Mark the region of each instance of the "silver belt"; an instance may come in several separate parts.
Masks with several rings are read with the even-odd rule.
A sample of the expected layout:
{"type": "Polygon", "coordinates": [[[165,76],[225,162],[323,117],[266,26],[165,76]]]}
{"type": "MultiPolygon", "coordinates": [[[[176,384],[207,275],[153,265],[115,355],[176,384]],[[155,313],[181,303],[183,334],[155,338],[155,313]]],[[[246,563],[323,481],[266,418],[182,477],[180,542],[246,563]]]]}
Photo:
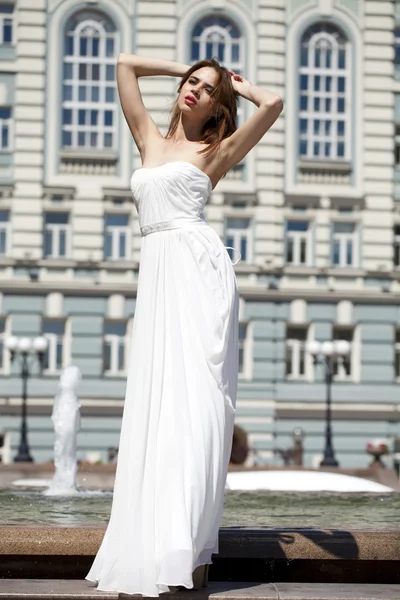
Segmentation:
{"type": "MultiPolygon", "coordinates": [[[[207,224],[207,223],[204,217],[188,219],[188,218],[173,219],[173,220],[157,222],[149,225],[146,225],[140,228],[141,233],[142,237],[152,233],[168,230],[180,228],[192,225],[194,224],[199,225],[203,225],[207,224]]],[[[227,249],[231,249],[235,252],[237,252],[239,256],[238,260],[231,264],[236,265],[241,259],[241,255],[239,251],[232,247],[224,247],[227,249]]]]}
{"type": "Polygon", "coordinates": [[[143,226],[140,229],[142,236],[145,236],[151,233],[157,232],[170,229],[174,229],[184,227],[189,225],[198,224],[207,224],[203,216],[198,218],[180,218],[167,221],[158,222],[148,225],[143,226]]]}

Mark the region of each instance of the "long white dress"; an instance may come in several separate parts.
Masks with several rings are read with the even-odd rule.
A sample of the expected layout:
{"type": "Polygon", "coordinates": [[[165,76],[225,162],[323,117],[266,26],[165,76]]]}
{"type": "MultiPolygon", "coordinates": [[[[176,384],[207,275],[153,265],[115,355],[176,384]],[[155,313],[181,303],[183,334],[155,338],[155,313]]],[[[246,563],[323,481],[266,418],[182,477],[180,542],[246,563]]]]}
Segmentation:
{"type": "Polygon", "coordinates": [[[98,590],[158,597],[161,593],[171,591],[169,586],[193,587],[192,572],[199,565],[211,563],[211,555],[218,552],[218,534],[222,513],[225,484],[232,442],[238,373],[238,289],[232,262],[218,234],[204,221],[203,210],[212,188],[209,177],[190,162],[176,161],[153,168],[138,168],[132,176],[131,187],[143,235],[137,297],[130,352],[128,376],[111,515],[102,544],[86,579],[95,583],[98,590]]]}

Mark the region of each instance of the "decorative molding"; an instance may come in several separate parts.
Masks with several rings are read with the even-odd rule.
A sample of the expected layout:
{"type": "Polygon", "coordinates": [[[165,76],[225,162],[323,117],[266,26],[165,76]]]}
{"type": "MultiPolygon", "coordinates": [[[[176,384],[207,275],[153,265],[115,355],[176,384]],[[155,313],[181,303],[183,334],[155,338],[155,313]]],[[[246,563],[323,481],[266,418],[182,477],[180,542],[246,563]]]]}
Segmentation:
{"type": "Polygon", "coordinates": [[[307,321],[307,303],[302,299],[297,298],[292,301],[290,305],[290,318],[289,320],[291,325],[295,324],[299,324],[304,325],[307,321]]]}
{"type": "Polygon", "coordinates": [[[318,8],[320,13],[324,16],[331,16],[334,8],[334,0],[319,0],[319,4],[318,8]]]}
{"type": "Polygon", "coordinates": [[[107,152],[90,153],[62,150],[60,154],[61,161],[60,166],[60,173],[65,174],[88,175],[116,175],[118,155],[117,153],[107,152]]]}
{"type": "Polygon", "coordinates": [[[12,184],[8,185],[0,184],[0,200],[12,198],[14,189],[14,185],[12,184]]]}
{"type": "MultiPolygon", "coordinates": [[[[342,403],[334,402],[332,406],[332,416],[334,420],[359,421],[377,421],[386,420],[392,422],[400,421],[400,412],[394,403],[389,409],[382,409],[366,410],[365,402],[360,402],[359,408],[354,408],[348,409],[342,406],[348,401],[343,401],[342,403]]],[[[326,408],[319,403],[311,403],[307,406],[293,408],[289,406],[281,406],[285,401],[280,399],[275,415],[277,419],[286,419],[325,420],[326,416],[326,408]]],[[[375,405],[380,403],[379,391],[377,391],[377,396],[376,401],[372,403],[375,405]]]]}
{"type": "Polygon", "coordinates": [[[288,21],[296,19],[300,14],[306,10],[310,10],[312,8],[316,9],[317,5],[317,0],[287,0],[287,7],[288,21]]]}
{"type": "MultiPolygon", "coordinates": [[[[297,204],[301,204],[305,205],[307,209],[317,209],[317,208],[337,210],[341,208],[351,208],[355,210],[361,210],[365,208],[365,197],[359,194],[353,189],[348,187],[342,188],[333,186],[325,191],[321,191],[317,186],[306,185],[302,184],[294,187],[286,191],[284,196],[285,200],[285,206],[292,206],[297,204]]],[[[304,219],[305,215],[296,212],[291,219],[299,218],[304,219]]],[[[352,219],[352,214],[345,214],[346,220],[352,219]]]]}
{"type": "Polygon", "coordinates": [[[53,196],[62,196],[64,201],[68,201],[73,200],[74,196],[76,192],[76,188],[68,186],[43,186],[43,198],[49,201],[52,201],[53,196]]]}
{"type": "Polygon", "coordinates": [[[46,295],[46,301],[45,316],[53,318],[62,317],[63,315],[63,295],[59,292],[54,292],[46,295]]]}
{"type": "Polygon", "coordinates": [[[115,188],[103,187],[103,193],[105,200],[111,200],[114,198],[122,198],[120,197],[132,199],[132,193],[130,189],[128,188],[115,188]]]}
{"type": "Polygon", "coordinates": [[[300,160],[299,163],[298,182],[301,184],[314,184],[318,185],[322,184],[335,185],[345,185],[347,186],[351,184],[352,165],[348,162],[330,161],[308,161],[300,160]]]}
{"type": "Polygon", "coordinates": [[[259,204],[258,197],[256,192],[252,193],[227,191],[223,193],[223,203],[225,206],[229,206],[233,208],[237,207],[240,208],[245,208],[258,205],[259,204]]]}
{"type": "Polygon", "coordinates": [[[353,308],[354,310],[353,304],[347,300],[343,300],[337,303],[337,316],[336,320],[338,325],[349,325],[353,324],[353,308]]]}
{"type": "Polygon", "coordinates": [[[121,294],[113,294],[108,297],[107,306],[107,319],[125,319],[125,297],[121,294]]]}

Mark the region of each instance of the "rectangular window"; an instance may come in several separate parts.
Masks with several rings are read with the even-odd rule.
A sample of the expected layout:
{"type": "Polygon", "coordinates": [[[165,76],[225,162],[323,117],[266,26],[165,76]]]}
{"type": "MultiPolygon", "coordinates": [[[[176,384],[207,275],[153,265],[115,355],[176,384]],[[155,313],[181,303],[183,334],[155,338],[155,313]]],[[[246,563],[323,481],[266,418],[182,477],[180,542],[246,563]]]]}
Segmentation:
{"type": "Polygon", "coordinates": [[[395,32],[395,54],[394,59],[395,73],[395,77],[396,79],[400,79],[400,29],[396,29],[395,32]]]}
{"type": "Polygon", "coordinates": [[[12,138],[12,119],[11,108],[7,107],[0,107],[0,151],[6,152],[10,152],[12,148],[11,146],[12,138]]]}
{"type": "Polygon", "coordinates": [[[12,45],[14,41],[14,9],[13,5],[9,4],[0,4],[0,45],[12,45]]]}
{"type": "Polygon", "coordinates": [[[6,327],[6,318],[4,317],[0,317],[0,372],[4,371],[5,365],[5,347],[6,327]]]}
{"type": "Polygon", "coordinates": [[[227,250],[231,260],[236,261],[238,258],[237,252],[234,252],[231,248],[233,248],[239,251],[241,255],[241,260],[247,262],[251,262],[251,222],[249,218],[235,218],[227,218],[226,222],[225,237],[225,246],[231,247],[227,250]]]}
{"type": "MultiPolygon", "coordinates": [[[[395,165],[394,176],[394,196],[396,201],[400,201],[400,126],[397,124],[400,120],[400,94],[395,94],[395,122],[397,123],[395,128],[394,151],[394,161],[395,165]]],[[[400,76],[400,69],[399,74],[400,76]]]]}
{"type": "Polygon", "coordinates": [[[400,127],[396,124],[395,131],[395,166],[398,170],[400,167],[400,127]]]}
{"type": "Polygon", "coordinates": [[[8,211],[0,211],[0,256],[6,256],[8,251],[9,225],[9,215],[8,211]]]}
{"type": "Polygon", "coordinates": [[[69,253],[69,240],[70,234],[69,213],[45,213],[44,217],[45,221],[44,230],[44,256],[47,258],[66,258],[69,253]]]}
{"type": "Polygon", "coordinates": [[[346,223],[341,222],[337,223],[333,223],[332,246],[332,262],[333,266],[342,267],[354,267],[358,266],[358,242],[357,227],[355,223],[346,223]]]}
{"type": "Polygon", "coordinates": [[[65,319],[42,318],[42,335],[48,340],[48,346],[44,354],[44,361],[43,365],[44,371],[50,374],[56,374],[60,372],[64,366],[66,362],[64,355],[65,353],[65,319]]]}
{"type": "Polygon", "coordinates": [[[239,374],[244,374],[246,369],[245,361],[246,357],[246,344],[248,328],[248,323],[239,323],[239,341],[238,339],[239,345],[239,374]]]}
{"type": "Polygon", "coordinates": [[[394,228],[394,266],[399,268],[400,264],[400,225],[396,225],[394,228]]]}
{"type": "Polygon", "coordinates": [[[124,321],[105,321],[104,326],[103,349],[103,372],[108,375],[120,375],[126,373],[127,347],[127,323],[124,321]]]}
{"type": "Polygon", "coordinates": [[[129,220],[128,215],[120,214],[106,214],[105,219],[104,248],[104,258],[107,260],[116,260],[127,259],[129,256],[129,252],[128,243],[130,239],[129,233],[128,222],[129,220]]]}
{"type": "Polygon", "coordinates": [[[285,259],[287,264],[299,266],[310,264],[311,236],[311,224],[307,221],[297,221],[288,221],[286,225],[286,254],[285,259]]]}
{"type": "Polygon", "coordinates": [[[306,345],[308,333],[308,327],[304,326],[287,326],[286,333],[286,377],[292,379],[304,379],[306,376],[306,345]]]}
{"type": "Polygon", "coordinates": [[[400,379],[400,329],[396,329],[395,332],[395,375],[396,379],[400,379]]]}
{"type": "Polygon", "coordinates": [[[352,378],[354,374],[354,368],[352,356],[353,352],[354,336],[354,327],[350,326],[333,326],[333,340],[344,340],[350,343],[350,351],[348,355],[344,356],[333,356],[333,375],[336,380],[347,380],[352,378]]]}

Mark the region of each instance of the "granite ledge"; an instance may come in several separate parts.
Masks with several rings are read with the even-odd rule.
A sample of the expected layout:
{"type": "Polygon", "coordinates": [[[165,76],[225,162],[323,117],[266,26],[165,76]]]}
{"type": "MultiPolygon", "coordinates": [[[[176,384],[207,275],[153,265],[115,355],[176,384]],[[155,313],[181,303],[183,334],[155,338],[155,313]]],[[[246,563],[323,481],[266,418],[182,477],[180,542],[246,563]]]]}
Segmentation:
{"type": "MultiPolygon", "coordinates": [[[[383,584],[350,584],[270,583],[249,583],[211,582],[208,587],[197,591],[181,591],[165,594],[166,598],[181,600],[188,598],[203,600],[210,598],[217,600],[400,600],[400,585],[383,584]]],[[[0,581],[0,600],[122,600],[134,597],[134,595],[98,591],[85,580],[4,579],[0,581]]]]}
{"type": "MultiPolygon", "coordinates": [[[[386,531],[327,530],[313,529],[267,529],[221,528],[219,534],[219,558],[239,558],[278,559],[335,560],[400,561],[400,530],[386,531]]],[[[105,532],[105,526],[81,527],[37,526],[0,526],[0,557],[11,556],[96,556],[105,532]]]]}

